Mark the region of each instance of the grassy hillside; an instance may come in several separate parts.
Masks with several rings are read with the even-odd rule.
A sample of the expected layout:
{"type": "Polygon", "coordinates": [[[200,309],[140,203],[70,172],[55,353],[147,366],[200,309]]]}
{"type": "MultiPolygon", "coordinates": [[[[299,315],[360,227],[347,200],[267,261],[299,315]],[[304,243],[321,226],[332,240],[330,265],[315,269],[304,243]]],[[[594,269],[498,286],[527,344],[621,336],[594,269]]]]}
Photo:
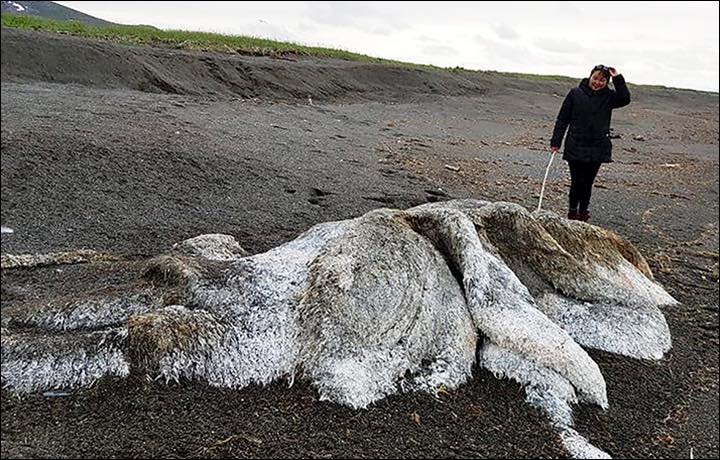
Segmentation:
{"type": "MultiPolygon", "coordinates": [[[[379,58],[337,49],[306,46],[289,42],[283,42],[253,37],[178,30],[162,30],[152,26],[134,25],[90,25],[75,21],[60,21],[31,16],[2,13],[2,27],[6,27],[37,30],[70,34],[75,36],[113,41],[120,44],[162,46],[180,49],[210,51],[237,54],[278,56],[297,55],[334,58],[347,60],[395,65],[408,68],[441,69],[435,66],[415,64],[379,58]]],[[[555,75],[543,75],[489,71],[489,73],[539,82],[554,82],[566,84],[576,82],[577,78],[555,75]]],[[[655,85],[633,85],[628,86],[650,90],[676,89],[655,85]]],[[[465,69],[457,67],[442,70],[454,72],[468,71],[465,69]]]]}
{"type": "Polygon", "coordinates": [[[336,49],[304,46],[298,44],[244,36],[224,35],[212,33],[175,30],[162,30],[151,26],[129,25],[93,26],[74,21],[61,21],[23,15],[6,14],[2,13],[2,26],[17,28],[66,33],[81,37],[102,39],[124,44],[140,44],[171,47],[180,49],[201,50],[257,55],[285,55],[292,54],[335,58],[359,61],[411,65],[336,49]]]}

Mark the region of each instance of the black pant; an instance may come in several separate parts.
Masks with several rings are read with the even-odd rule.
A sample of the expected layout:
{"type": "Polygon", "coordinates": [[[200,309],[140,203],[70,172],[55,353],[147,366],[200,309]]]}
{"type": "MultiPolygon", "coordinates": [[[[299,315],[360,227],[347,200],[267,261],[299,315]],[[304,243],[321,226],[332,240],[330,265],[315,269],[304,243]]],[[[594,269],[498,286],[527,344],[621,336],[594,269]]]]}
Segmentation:
{"type": "Polygon", "coordinates": [[[571,186],[569,194],[569,206],[571,210],[576,210],[583,212],[588,210],[591,196],[593,183],[602,163],[598,162],[568,161],[571,178],[571,186]]]}

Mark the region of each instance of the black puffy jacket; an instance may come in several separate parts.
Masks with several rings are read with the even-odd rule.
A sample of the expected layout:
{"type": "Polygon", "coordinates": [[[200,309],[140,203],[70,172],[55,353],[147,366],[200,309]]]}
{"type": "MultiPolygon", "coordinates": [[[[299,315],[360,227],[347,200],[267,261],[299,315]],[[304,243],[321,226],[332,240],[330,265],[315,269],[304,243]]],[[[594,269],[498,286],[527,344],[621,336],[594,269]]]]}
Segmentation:
{"type": "Polygon", "coordinates": [[[564,101],[557,118],[551,142],[551,147],[560,147],[565,132],[569,124],[569,129],[565,142],[563,159],[568,160],[591,162],[612,162],[612,146],[610,138],[611,110],[630,104],[630,94],[622,75],[618,75],[612,78],[615,90],[606,87],[596,92],[589,87],[589,79],[583,79],[580,84],[569,92],[564,101]]]}

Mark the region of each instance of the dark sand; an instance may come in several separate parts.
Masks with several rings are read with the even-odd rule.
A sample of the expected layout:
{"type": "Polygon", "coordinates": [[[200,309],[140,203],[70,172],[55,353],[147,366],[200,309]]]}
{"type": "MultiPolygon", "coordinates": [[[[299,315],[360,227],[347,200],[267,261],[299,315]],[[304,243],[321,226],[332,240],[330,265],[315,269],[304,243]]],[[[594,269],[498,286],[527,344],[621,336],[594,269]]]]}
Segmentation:
{"type": "MultiPolygon", "coordinates": [[[[143,259],[167,250],[174,242],[203,233],[230,233],[251,253],[261,252],[293,238],[316,223],[353,217],[378,207],[404,208],[429,201],[468,197],[512,201],[534,209],[548,157],[547,144],[561,99],[576,82],[536,82],[489,73],[437,72],[301,57],[286,59],[196,53],[148,47],[132,48],[64,36],[2,29],[2,224],[15,232],[2,235],[2,254],[45,252],[85,248],[122,255],[127,262],[8,270],[2,272],[2,308],[33,299],[118,283],[136,274],[143,259]]],[[[521,387],[476,369],[472,382],[438,399],[421,393],[392,396],[363,411],[318,401],[315,391],[303,382],[230,390],[189,383],[168,386],[159,382],[103,380],[91,389],[66,396],[17,396],[2,391],[2,457],[525,457],[556,457],[565,455],[545,417],[525,404],[521,387]]],[[[682,305],[664,310],[673,336],[673,348],[661,362],[647,362],[591,351],[607,381],[610,409],[582,406],[574,411],[579,432],[617,458],[718,458],[718,95],[684,90],[632,88],[633,104],[614,113],[614,163],[602,167],[593,196],[593,223],[614,230],[635,244],[646,256],[657,278],[682,305]]],[[[543,207],[564,213],[568,183],[567,165],[556,158],[543,207]]]]}

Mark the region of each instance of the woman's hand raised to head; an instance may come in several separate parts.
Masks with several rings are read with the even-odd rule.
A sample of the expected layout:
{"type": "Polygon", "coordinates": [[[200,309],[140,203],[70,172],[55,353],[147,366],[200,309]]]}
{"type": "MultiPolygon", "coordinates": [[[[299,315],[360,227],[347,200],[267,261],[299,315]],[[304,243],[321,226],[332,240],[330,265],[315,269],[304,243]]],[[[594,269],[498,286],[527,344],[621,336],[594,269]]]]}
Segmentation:
{"type": "Polygon", "coordinates": [[[611,77],[614,77],[618,75],[618,74],[617,70],[613,67],[608,67],[608,71],[609,71],[611,77]]]}

